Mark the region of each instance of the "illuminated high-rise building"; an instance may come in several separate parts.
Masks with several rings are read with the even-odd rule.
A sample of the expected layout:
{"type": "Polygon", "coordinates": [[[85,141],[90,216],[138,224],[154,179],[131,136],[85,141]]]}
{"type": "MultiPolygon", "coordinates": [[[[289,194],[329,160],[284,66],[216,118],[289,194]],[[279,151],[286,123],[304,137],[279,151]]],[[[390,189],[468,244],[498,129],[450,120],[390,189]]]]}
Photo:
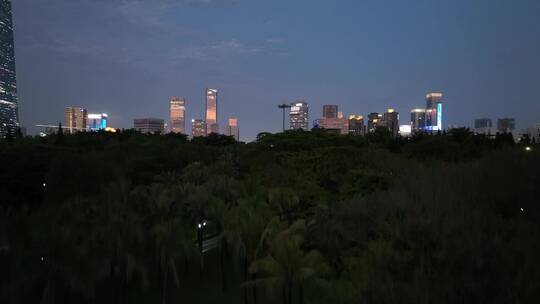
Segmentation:
{"type": "Polygon", "coordinates": [[[18,106],[16,76],[14,45],[12,12],[11,1],[7,0],[0,0],[0,138],[4,137],[9,133],[13,133],[19,127],[18,106]]]}
{"type": "Polygon", "coordinates": [[[393,109],[388,109],[383,115],[382,121],[383,119],[383,121],[382,125],[388,128],[388,129],[391,133],[393,136],[397,136],[399,133],[399,114],[393,109]]]}
{"type": "Polygon", "coordinates": [[[443,115],[442,103],[443,103],[443,93],[428,93],[426,96],[426,114],[425,112],[426,120],[426,125],[425,129],[428,131],[439,131],[443,129],[442,125],[443,115]]]}
{"type": "Polygon", "coordinates": [[[225,130],[225,135],[229,136],[233,136],[235,139],[235,140],[239,141],[239,131],[238,122],[237,118],[229,118],[228,120],[228,124],[225,130]]]}
{"type": "Polygon", "coordinates": [[[139,119],[134,119],[134,129],[142,133],[149,134],[163,134],[165,129],[165,123],[163,119],[153,118],[143,118],[139,119]]]}
{"type": "Polygon", "coordinates": [[[216,89],[206,88],[206,108],[205,117],[206,131],[206,135],[213,133],[219,133],[218,120],[218,115],[217,117],[218,109],[218,92],[216,89]]]}
{"type": "Polygon", "coordinates": [[[338,105],[323,105],[323,118],[338,118],[338,105]]]}
{"type": "Polygon", "coordinates": [[[205,136],[207,127],[204,120],[200,119],[192,119],[191,128],[192,137],[196,137],[205,136]]]}
{"type": "Polygon", "coordinates": [[[88,114],[86,109],[81,107],[77,107],[69,106],[71,107],[66,107],[65,112],[65,118],[66,126],[71,134],[80,131],[85,131],[87,128],[87,124],[88,114]]]}
{"type": "Polygon", "coordinates": [[[306,131],[309,130],[309,107],[307,103],[298,101],[300,102],[291,103],[290,114],[289,112],[290,125],[290,129],[293,130],[301,129],[306,131]]]}
{"type": "Polygon", "coordinates": [[[349,134],[358,135],[365,135],[364,117],[360,115],[355,115],[353,114],[349,116],[348,125],[348,130],[349,134]]]}
{"type": "Polygon", "coordinates": [[[510,133],[514,131],[515,129],[515,119],[513,118],[499,118],[497,122],[497,128],[499,132],[506,133],[510,133]]]}
{"type": "Polygon", "coordinates": [[[186,134],[185,125],[185,99],[181,98],[173,97],[170,101],[170,129],[172,133],[179,133],[186,134]]]}
{"type": "Polygon", "coordinates": [[[425,129],[426,111],[425,109],[417,108],[419,109],[415,109],[411,110],[411,132],[415,132],[422,131],[425,129]]]}
{"type": "Polygon", "coordinates": [[[108,125],[108,114],[103,113],[101,114],[88,114],[87,117],[87,130],[94,131],[103,130],[107,129],[108,125]]]}
{"type": "Polygon", "coordinates": [[[368,114],[368,121],[367,132],[369,132],[370,133],[375,131],[377,127],[381,126],[382,122],[382,114],[380,114],[375,112],[368,114]]]}

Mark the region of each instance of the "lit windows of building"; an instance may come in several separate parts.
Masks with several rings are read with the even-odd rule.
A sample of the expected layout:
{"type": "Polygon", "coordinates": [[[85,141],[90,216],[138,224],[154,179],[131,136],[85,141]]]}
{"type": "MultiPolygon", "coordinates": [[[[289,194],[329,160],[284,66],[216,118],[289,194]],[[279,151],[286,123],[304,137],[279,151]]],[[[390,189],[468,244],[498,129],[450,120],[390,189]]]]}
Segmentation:
{"type": "Polygon", "coordinates": [[[69,106],[71,107],[66,107],[65,112],[65,120],[66,124],[65,125],[71,134],[81,131],[85,131],[87,128],[87,122],[88,116],[87,109],[81,107],[77,107],[69,106]]]}
{"type": "Polygon", "coordinates": [[[219,133],[218,118],[218,92],[216,89],[208,88],[206,90],[206,105],[205,118],[206,130],[205,134],[207,135],[213,133],[219,133]]]}
{"type": "Polygon", "coordinates": [[[204,120],[200,119],[192,119],[191,125],[191,129],[192,137],[196,137],[205,136],[206,134],[206,125],[204,120]]]}
{"type": "Polygon", "coordinates": [[[309,130],[309,105],[305,102],[296,102],[291,104],[289,116],[290,124],[290,129],[293,130],[301,129],[306,131],[309,130]]]}
{"type": "Polygon", "coordinates": [[[367,132],[369,132],[370,133],[375,131],[377,127],[382,126],[382,114],[380,114],[375,112],[368,114],[368,121],[367,132]]]}
{"type": "Polygon", "coordinates": [[[170,131],[173,133],[177,133],[186,134],[185,125],[185,98],[172,97],[170,101],[170,131]]]}
{"type": "Polygon", "coordinates": [[[360,115],[355,115],[353,114],[349,116],[348,125],[348,130],[349,134],[358,135],[365,135],[364,117],[360,115]]]}
{"type": "Polygon", "coordinates": [[[4,137],[9,133],[13,134],[19,126],[18,103],[16,78],[15,55],[14,48],[13,25],[12,10],[11,1],[7,0],[2,0],[0,3],[0,138],[4,137]]]}

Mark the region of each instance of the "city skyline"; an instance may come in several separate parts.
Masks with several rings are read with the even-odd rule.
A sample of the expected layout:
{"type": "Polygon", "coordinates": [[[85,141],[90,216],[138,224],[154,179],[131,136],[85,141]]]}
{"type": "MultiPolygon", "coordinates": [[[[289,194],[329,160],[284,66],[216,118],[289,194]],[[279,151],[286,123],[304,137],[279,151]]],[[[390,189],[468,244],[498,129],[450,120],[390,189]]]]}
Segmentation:
{"type": "Polygon", "coordinates": [[[224,126],[227,117],[236,116],[242,121],[242,139],[251,140],[262,131],[279,132],[280,111],[270,111],[278,103],[306,100],[314,110],[325,104],[338,104],[345,113],[369,114],[392,106],[398,113],[409,113],[412,108],[424,107],[423,92],[440,91],[445,92],[443,128],[453,125],[471,126],[477,117],[515,117],[518,131],[536,123],[539,103],[529,97],[534,90],[534,72],[540,64],[537,54],[540,44],[530,29],[540,8],[537,2],[531,1],[494,6],[458,1],[451,5],[431,3],[412,5],[397,3],[360,4],[347,1],[329,10],[339,10],[340,19],[328,26],[314,22],[325,13],[326,5],[312,3],[310,17],[300,10],[306,2],[290,3],[290,13],[280,10],[280,4],[248,3],[244,1],[167,2],[161,6],[152,1],[95,1],[79,2],[54,0],[44,3],[23,0],[13,3],[21,121],[31,134],[37,134],[35,124],[58,122],[58,113],[73,102],[111,115],[111,124],[120,128],[129,128],[134,117],[168,117],[168,108],[160,105],[171,96],[182,95],[193,104],[186,114],[186,121],[204,116],[204,101],[200,98],[201,87],[217,87],[220,91],[220,111],[218,124],[224,126]],[[252,29],[238,28],[231,24],[220,28],[196,21],[200,16],[227,22],[229,13],[238,13],[252,29]],[[417,21],[417,15],[428,15],[441,11],[441,5],[445,13],[432,20],[417,21]],[[371,39],[370,45],[345,39],[352,34],[371,39]],[[290,23],[289,16],[299,14],[306,17],[305,25],[290,23]],[[109,40],[102,24],[116,37],[131,29],[130,33],[121,39],[109,40]],[[484,26],[496,17],[504,32],[484,26]],[[269,12],[253,14],[256,5],[263,5],[269,12]],[[314,41],[327,41],[321,48],[314,48],[314,41]],[[188,39],[181,45],[171,43],[182,38],[188,39]],[[385,22],[373,20],[372,15],[380,15],[385,22]],[[305,29],[315,27],[318,37],[305,29]],[[79,39],[81,29],[89,39],[79,39]],[[284,34],[282,26],[294,29],[284,34]],[[146,21],[138,25],[132,21],[141,19],[146,21]],[[394,51],[390,43],[401,46],[394,51]],[[83,13],[87,17],[73,19],[83,13]],[[505,65],[497,64],[503,57],[505,65]]]}

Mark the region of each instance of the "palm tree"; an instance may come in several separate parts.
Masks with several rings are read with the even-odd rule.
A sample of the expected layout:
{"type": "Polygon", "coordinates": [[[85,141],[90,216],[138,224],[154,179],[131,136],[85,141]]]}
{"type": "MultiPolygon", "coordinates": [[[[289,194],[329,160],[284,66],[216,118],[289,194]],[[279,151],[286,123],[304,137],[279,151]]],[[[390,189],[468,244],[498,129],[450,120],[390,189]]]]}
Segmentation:
{"type": "Polygon", "coordinates": [[[268,250],[268,255],[261,259],[251,264],[250,272],[261,274],[262,278],[250,281],[247,285],[262,285],[270,289],[272,294],[281,289],[283,304],[293,304],[293,294],[296,293],[298,297],[298,303],[303,303],[304,297],[304,288],[322,282],[321,276],[330,270],[321,255],[316,251],[305,252],[301,247],[305,230],[305,222],[300,220],[296,222],[288,228],[278,233],[267,242],[268,250]]]}

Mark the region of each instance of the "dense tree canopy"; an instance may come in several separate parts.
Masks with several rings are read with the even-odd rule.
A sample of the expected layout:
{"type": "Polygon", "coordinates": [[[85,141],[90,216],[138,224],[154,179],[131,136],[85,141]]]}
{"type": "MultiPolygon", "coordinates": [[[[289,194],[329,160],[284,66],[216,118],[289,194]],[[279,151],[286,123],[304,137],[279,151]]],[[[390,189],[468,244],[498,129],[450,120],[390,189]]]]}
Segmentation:
{"type": "Polygon", "coordinates": [[[382,129],[366,136],[328,134],[320,130],[260,134],[253,143],[237,143],[230,137],[215,135],[188,140],[184,135],[145,135],[129,130],[113,134],[104,132],[52,135],[44,138],[18,137],[0,142],[0,303],[137,303],[174,302],[197,303],[456,303],[537,303],[540,298],[540,264],[537,259],[540,254],[540,147],[515,144],[512,137],[502,133],[491,139],[460,128],[436,135],[418,134],[410,138],[394,138],[382,129]]]}

